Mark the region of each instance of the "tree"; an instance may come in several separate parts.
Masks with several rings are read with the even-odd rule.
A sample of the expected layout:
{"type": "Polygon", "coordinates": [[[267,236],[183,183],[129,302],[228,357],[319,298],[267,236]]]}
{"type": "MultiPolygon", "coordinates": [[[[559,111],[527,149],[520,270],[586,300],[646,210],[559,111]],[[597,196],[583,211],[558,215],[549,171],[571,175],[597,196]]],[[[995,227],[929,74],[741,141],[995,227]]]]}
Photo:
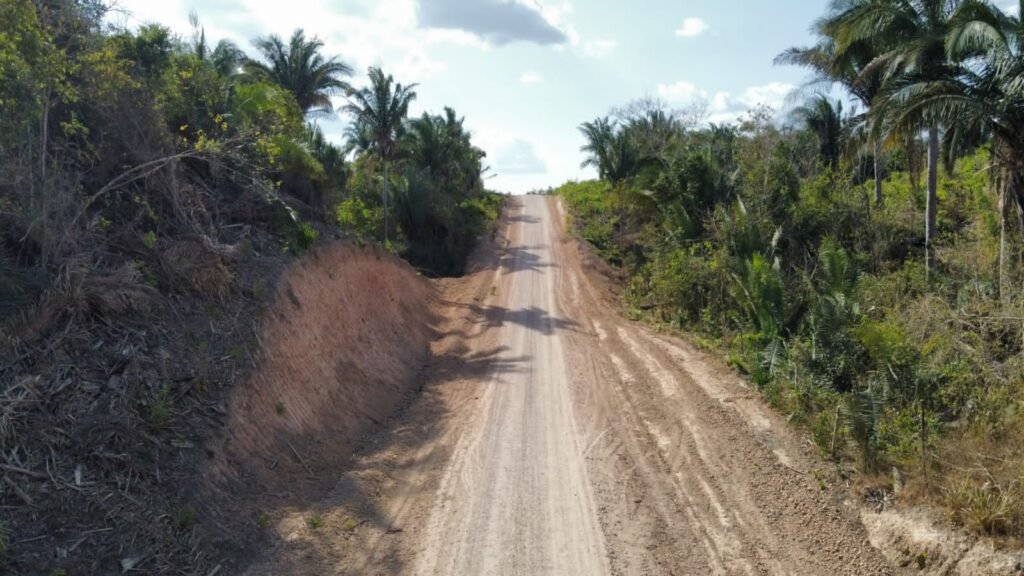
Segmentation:
{"type": "Polygon", "coordinates": [[[453,109],[446,107],[442,114],[423,114],[419,117],[408,120],[398,146],[404,185],[395,196],[396,217],[410,243],[407,255],[431,270],[441,272],[455,272],[468,249],[472,246],[472,232],[475,228],[471,221],[476,208],[473,204],[483,193],[482,164],[485,153],[473,145],[463,120],[453,109]]]}
{"type": "Polygon", "coordinates": [[[817,95],[792,111],[791,116],[804,127],[816,136],[819,144],[819,158],[822,162],[833,170],[837,168],[841,154],[843,123],[841,102],[834,102],[825,95],[817,95]]]}
{"type": "Polygon", "coordinates": [[[629,134],[631,142],[638,148],[640,156],[644,159],[665,164],[668,160],[668,152],[685,132],[685,128],[675,114],[662,108],[655,108],[626,120],[623,131],[629,134]]]}
{"type": "Polygon", "coordinates": [[[967,0],[952,14],[945,44],[950,63],[960,63],[943,76],[936,77],[922,71],[906,75],[893,84],[885,112],[899,125],[913,126],[940,123],[946,127],[943,151],[947,164],[952,164],[957,150],[976,144],[987,137],[991,138],[995,181],[998,189],[1001,235],[999,265],[1000,293],[1004,299],[1008,297],[1006,286],[1006,220],[1011,209],[1016,211],[1019,224],[1024,228],[1024,167],[1019,163],[1024,156],[1024,67],[1024,27],[1019,16],[1011,17],[987,2],[967,0]]]}
{"type": "Polygon", "coordinates": [[[316,37],[307,39],[302,28],[292,34],[287,46],[278,35],[257,38],[253,43],[267,63],[247,58],[243,64],[244,71],[258,78],[274,82],[292,92],[304,114],[329,114],[334,110],[330,98],[333,93],[350,91],[351,87],[343,78],[351,76],[352,68],[337,57],[326,58],[320,53],[325,44],[316,37]]]}
{"type": "MultiPolygon", "coordinates": [[[[818,22],[815,28],[821,39],[816,46],[803,48],[791,48],[776,57],[775,64],[795,65],[809,69],[813,75],[807,84],[808,88],[838,84],[861,103],[865,110],[870,110],[884,83],[885,77],[885,68],[878,65],[876,49],[867,41],[850,43],[840,51],[828,31],[829,19],[818,22]]],[[[875,202],[877,207],[882,207],[884,203],[882,179],[883,169],[881,137],[872,140],[875,202]]],[[[853,126],[866,127],[870,118],[866,113],[853,118],[853,126]]]]}
{"type": "Polygon", "coordinates": [[[579,150],[587,155],[580,168],[593,167],[598,171],[600,179],[609,179],[609,171],[611,162],[612,146],[613,139],[615,138],[616,126],[615,122],[606,117],[600,117],[591,122],[584,122],[578,129],[587,141],[579,150]]]}
{"type": "Polygon", "coordinates": [[[434,180],[444,188],[457,184],[470,189],[479,184],[480,166],[484,153],[471,144],[469,132],[464,129],[464,119],[457,116],[453,108],[445,107],[443,115],[432,115],[425,113],[420,117],[409,121],[406,126],[404,143],[404,155],[418,167],[426,169],[434,180]]]}
{"type": "MultiPolygon", "coordinates": [[[[870,67],[885,68],[890,77],[906,75],[938,82],[951,78],[955,68],[946,58],[946,41],[953,14],[963,2],[959,0],[833,0],[833,12],[822,25],[823,30],[835,41],[839,53],[866,42],[874,46],[878,55],[870,67]]],[[[925,237],[926,267],[930,266],[930,247],[936,233],[938,169],[940,150],[940,120],[930,115],[902,115],[892,106],[879,107],[876,102],[874,113],[879,120],[874,122],[872,131],[876,138],[886,134],[904,134],[923,129],[928,132],[928,164],[925,237]]]]}
{"type": "Polygon", "coordinates": [[[211,52],[205,33],[205,29],[200,23],[197,13],[193,11],[189,16],[189,21],[193,29],[191,48],[192,52],[199,61],[209,63],[221,76],[228,77],[235,75],[246,61],[246,56],[243,50],[234,43],[226,39],[220,40],[211,52]]]}
{"type": "Polygon", "coordinates": [[[354,117],[354,125],[348,133],[360,136],[355,143],[365,151],[376,154],[381,164],[382,182],[382,193],[385,223],[385,241],[388,241],[388,162],[395,156],[396,144],[403,129],[409,106],[416,97],[416,84],[404,85],[395,82],[393,76],[385,74],[380,68],[372,67],[368,70],[369,86],[349,91],[349,102],[343,109],[354,117]]]}

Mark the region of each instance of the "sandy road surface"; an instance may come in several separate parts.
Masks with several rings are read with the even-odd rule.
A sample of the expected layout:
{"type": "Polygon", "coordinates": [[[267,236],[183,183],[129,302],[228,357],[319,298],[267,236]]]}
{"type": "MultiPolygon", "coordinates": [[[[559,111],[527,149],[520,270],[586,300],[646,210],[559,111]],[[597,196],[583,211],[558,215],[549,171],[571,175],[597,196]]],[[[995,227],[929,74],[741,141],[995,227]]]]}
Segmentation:
{"type": "Polygon", "coordinates": [[[554,198],[532,197],[513,200],[501,248],[484,255],[478,273],[443,287],[448,316],[422,395],[342,473],[335,491],[312,507],[286,511],[276,524],[283,541],[250,574],[879,574],[896,573],[868,543],[862,527],[814,471],[825,468],[760,400],[728,371],[687,344],[623,320],[604,297],[595,274],[585,270],[586,257],[563,230],[564,214],[554,198]],[[322,519],[321,526],[310,528],[311,516],[322,519]]]}

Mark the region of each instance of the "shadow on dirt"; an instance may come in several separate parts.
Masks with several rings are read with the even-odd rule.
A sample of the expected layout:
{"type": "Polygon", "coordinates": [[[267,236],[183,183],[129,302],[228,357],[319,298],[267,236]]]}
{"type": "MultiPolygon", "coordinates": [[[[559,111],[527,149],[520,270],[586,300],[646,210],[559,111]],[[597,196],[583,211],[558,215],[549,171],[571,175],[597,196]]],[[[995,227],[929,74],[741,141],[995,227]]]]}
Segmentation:
{"type": "MultiPolygon", "coordinates": [[[[568,331],[583,333],[576,322],[550,315],[547,311],[535,306],[514,310],[505,307],[473,304],[463,304],[451,302],[445,302],[450,306],[466,310],[473,315],[476,324],[489,328],[501,327],[507,323],[515,324],[543,334],[549,336],[561,331],[568,331]]],[[[466,336],[466,334],[458,331],[451,333],[458,336],[466,336]]]]}
{"type": "Polygon", "coordinates": [[[546,248],[546,246],[519,246],[507,248],[498,259],[496,265],[503,273],[507,274],[521,272],[542,272],[546,269],[554,269],[559,267],[551,262],[542,261],[541,257],[532,251],[546,248]]]}
{"type": "MultiPolygon", "coordinates": [[[[419,385],[408,390],[393,418],[378,422],[369,414],[356,415],[374,424],[358,444],[352,446],[352,456],[340,459],[321,456],[332,453],[332,447],[303,435],[281,438],[282,453],[266,457],[266,467],[278,467],[287,483],[263,494],[259,505],[266,510],[253,521],[266,524],[262,530],[264,546],[254,550],[246,563],[249,576],[292,574],[401,574],[413,570],[401,550],[415,547],[398,545],[409,526],[396,525],[395,514],[410,502],[434,497],[438,475],[428,473],[446,461],[449,442],[440,441],[452,414],[477,393],[479,381],[502,382],[506,376],[527,370],[533,358],[513,355],[504,343],[478,340],[492,329],[509,323],[549,335],[565,330],[578,331],[575,323],[555,317],[536,307],[517,309],[482,304],[492,283],[481,281],[465,302],[441,301],[459,320],[453,327],[435,316],[429,321],[437,339],[433,352],[420,372],[419,385]],[[415,481],[419,471],[432,480],[415,481]],[[397,503],[397,510],[387,506],[385,502],[397,503]]],[[[556,266],[536,254],[546,246],[508,246],[505,238],[490,243],[471,267],[473,274],[544,273],[556,266]]],[[[502,223],[539,224],[541,219],[515,213],[516,201],[511,199],[502,223]]],[[[373,386],[395,386],[386,379],[376,379],[373,386]]],[[[359,346],[370,346],[373,341],[359,342],[359,346]]],[[[328,438],[329,443],[338,444],[343,441],[328,438]]],[[[410,329],[396,324],[395,330],[410,329]]],[[[418,519],[402,517],[406,522],[418,519]]]]}
{"type": "Polygon", "coordinates": [[[511,223],[534,224],[538,224],[542,222],[540,218],[524,214],[520,214],[513,216],[506,217],[506,221],[511,223]]]}
{"type": "MultiPolygon", "coordinates": [[[[477,328],[502,321],[512,321],[526,325],[562,325],[532,311],[510,314],[498,307],[462,306],[468,310],[475,328],[472,335],[446,331],[446,337],[456,338],[444,354],[433,358],[422,374],[421,394],[409,398],[400,412],[379,429],[388,431],[371,435],[348,462],[336,463],[335,473],[323,472],[335,481],[334,488],[317,499],[282,498],[274,514],[279,520],[278,532],[283,535],[294,533],[299,535],[264,551],[267,558],[275,557],[275,564],[254,570],[251,575],[292,574],[330,574],[407,573],[413,568],[395,551],[403,547],[394,545],[393,539],[401,537],[406,527],[394,522],[391,511],[384,508],[381,495],[388,489],[394,489],[395,478],[407,470],[429,470],[433,462],[444,461],[437,441],[451,412],[458,409],[445,401],[447,386],[488,379],[501,381],[504,376],[522,371],[532,360],[530,356],[508,357],[508,346],[499,345],[480,351],[472,351],[469,346],[471,340],[486,331],[477,328]],[[357,555],[370,561],[362,565],[352,557],[351,545],[356,539],[363,544],[357,555]],[[358,531],[370,531],[371,538],[358,531]]],[[[405,486],[412,491],[411,498],[433,494],[435,485],[405,486]]]]}

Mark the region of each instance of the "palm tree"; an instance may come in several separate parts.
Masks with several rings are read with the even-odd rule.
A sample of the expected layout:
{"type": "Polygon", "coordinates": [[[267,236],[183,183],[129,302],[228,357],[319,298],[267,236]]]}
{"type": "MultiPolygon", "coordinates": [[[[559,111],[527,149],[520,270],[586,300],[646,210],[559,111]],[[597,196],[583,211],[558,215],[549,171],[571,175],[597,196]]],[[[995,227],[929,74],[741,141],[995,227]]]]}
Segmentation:
{"type": "Polygon", "coordinates": [[[950,62],[961,63],[945,76],[936,78],[922,72],[907,75],[894,84],[887,102],[887,112],[898,125],[917,126],[929,123],[940,123],[946,127],[943,151],[947,164],[952,163],[957,148],[976,143],[987,137],[991,138],[994,180],[998,190],[1001,231],[999,268],[1000,293],[1004,299],[1009,296],[1006,286],[1006,220],[1012,208],[1016,211],[1020,226],[1024,228],[1024,151],[1024,28],[1020,16],[1010,17],[990,3],[977,0],[965,0],[952,15],[945,45],[950,62]]]}
{"type": "Polygon", "coordinates": [[[456,189],[452,192],[463,193],[476,186],[479,181],[480,163],[484,154],[472,145],[469,132],[465,130],[463,118],[458,117],[453,108],[445,107],[443,115],[432,115],[425,113],[420,117],[407,122],[402,144],[405,157],[418,167],[427,170],[433,180],[439,183],[442,189],[449,189],[452,185],[457,184],[456,189]]]}
{"type": "Polygon", "coordinates": [[[819,159],[833,170],[838,167],[842,145],[843,120],[842,115],[842,103],[833,101],[825,95],[817,95],[792,111],[791,116],[804,127],[817,137],[819,144],[819,159]]]}
{"type": "MultiPolygon", "coordinates": [[[[790,48],[775,58],[775,63],[781,65],[795,65],[809,69],[813,75],[807,84],[807,88],[838,84],[859,101],[865,110],[869,110],[880,92],[885,80],[885,69],[877,64],[876,51],[869,41],[852,42],[840,51],[826,30],[827,19],[818,22],[814,27],[821,39],[816,46],[804,48],[790,48]]],[[[882,176],[883,172],[882,143],[881,137],[872,141],[875,203],[880,209],[884,203],[882,176]]],[[[867,126],[870,118],[866,113],[854,117],[851,122],[855,126],[867,126]]]]}
{"type": "Polygon", "coordinates": [[[587,142],[579,149],[588,155],[580,168],[592,167],[596,168],[601,179],[608,179],[611,160],[611,145],[615,136],[616,128],[615,122],[606,117],[600,117],[591,122],[585,122],[578,128],[587,142]]]}
{"type": "MultiPolygon", "coordinates": [[[[878,55],[872,66],[884,67],[890,76],[905,75],[936,81],[951,78],[954,68],[946,58],[946,39],[950,29],[952,16],[963,2],[959,0],[833,0],[833,13],[822,23],[822,29],[835,41],[839,53],[855,45],[866,42],[875,47],[878,55]]],[[[928,164],[925,237],[926,267],[930,267],[930,246],[936,232],[938,169],[940,150],[940,123],[939,118],[919,115],[907,116],[895,113],[905,121],[894,122],[884,114],[877,114],[878,121],[874,122],[872,131],[876,138],[886,133],[891,135],[926,129],[928,133],[928,164]],[[911,124],[906,121],[912,118],[921,123],[911,124]]],[[[893,113],[892,106],[885,106],[886,114],[893,113]]]]}
{"type": "Polygon", "coordinates": [[[415,84],[405,85],[395,82],[393,76],[384,74],[380,68],[370,67],[368,73],[370,85],[357,90],[349,90],[349,102],[343,109],[354,116],[354,126],[349,132],[360,136],[363,151],[371,151],[377,155],[381,164],[385,243],[388,239],[388,162],[394,157],[398,140],[411,103],[416,97],[415,84]]]}
{"type": "Polygon", "coordinates": [[[205,33],[205,29],[200,23],[197,13],[193,10],[189,15],[189,21],[193,29],[191,48],[192,52],[199,61],[209,63],[221,76],[228,77],[235,75],[246,59],[245,53],[234,43],[228,40],[220,40],[211,52],[205,33]]]}
{"type": "MultiPolygon", "coordinates": [[[[581,167],[593,166],[597,168],[601,179],[617,184],[637,175],[645,162],[663,160],[663,148],[669,140],[669,127],[678,126],[678,122],[672,124],[656,111],[647,116],[642,116],[632,119],[624,126],[618,126],[616,122],[606,117],[582,124],[579,129],[588,142],[579,150],[588,154],[581,167]]],[[[671,139],[676,136],[672,132],[671,139]]]]}
{"type": "Polygon", "coordinates": [[[228,40],[220,40],[207,59],[220,74],[225,77],[234,75],[239,71],[246,59],[246,55],[242,49],[232,42],[228,40]]]}
{"type": "Polygon", "coordinates": [[[316,37],[307,39],[302,29],[297,29],[292,35],[287,46],[278,35],[257,38],[253,43],[267,63],[251,59],[244,60],[244,70],[255,77],[276,83],[292,93],[303,113],[329,114],[334,110],[329,96],[335,93],[350,90],[350,86],[343,78],[351,76],[352,68],[335,57],[327,59],[320,53],[325,44],[316,37]]]}
{"type": "Polygon", "coordinates": [[[456,231],[460,226],[461,208],[464,202],[483,191],[482,164],[485,153],[473,145],[463,119],[447,106],[441,115],[424,114],[407,122],[399,146],[408,185],[404,203],[395,203],[407,236],[430,242],[444,242],[449,252],[456,250],[459,236],[456,231]]]}

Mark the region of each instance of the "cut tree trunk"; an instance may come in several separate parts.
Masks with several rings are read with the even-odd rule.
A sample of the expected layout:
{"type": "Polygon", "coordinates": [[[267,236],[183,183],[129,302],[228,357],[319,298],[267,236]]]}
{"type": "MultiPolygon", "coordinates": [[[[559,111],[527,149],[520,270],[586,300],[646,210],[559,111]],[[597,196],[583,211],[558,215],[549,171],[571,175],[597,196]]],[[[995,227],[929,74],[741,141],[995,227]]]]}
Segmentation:
{"type": "Polygon", "coordinates": [[[926,206],[925,249],[926,271],[931,271],[931,244],[936,234],[937,214],[937,206],[938,200],[937,196],[938,176],[939,144],[939,132],[937,127],[931,127],[928,133],[928,172],[926,206]]]}

